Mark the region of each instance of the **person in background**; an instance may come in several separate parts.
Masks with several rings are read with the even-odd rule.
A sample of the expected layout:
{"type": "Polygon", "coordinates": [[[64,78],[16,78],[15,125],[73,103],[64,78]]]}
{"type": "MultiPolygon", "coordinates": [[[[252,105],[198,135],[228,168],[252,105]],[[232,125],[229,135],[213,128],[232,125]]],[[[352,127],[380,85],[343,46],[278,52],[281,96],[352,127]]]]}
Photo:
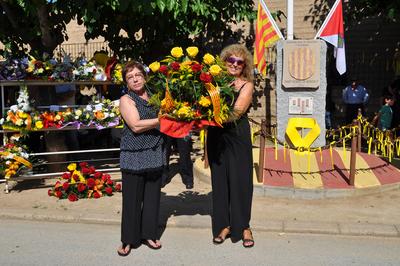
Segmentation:
{"type": "Polygon", "coordinates": [[[253,168],[252,147],[250,127],[247,115],[252,99],[254,87],[253,80],[253,68],[252,57],[249,51],[242,45],[235,44],[229,46],[222,50],[220,58],[226,65],[228,73],[235,78],[233,82],[235,98],[234,109],[227,122],[223,124],[223,127],[208,127],[207,152],[211,171],[212,187],[212,220],[213,244],[222,244],[226,238],[230,236],[233,242],[243,240],[242,245],[246,248],[254,247],[254,240],[250,228],[250,224],[253,189],[253,168]]]}
{"type": "Polygon", "coordinates": [[[382,130],[387,130],[391,129],[393,115],[393,111],[391,107],[392,107],[394,103],[393,96],[391,95],[388,95],[384,96],[384,104],[380,109],[378,113],[375,116],[373,120],[373,124],[377,124],[378,128],[382,130]]]}
{"type": "Polygon", "coordinates": [[[362,115],[365,116],[365,112],[364,108],[368,101],[369,95],[365,87],[359,84],[356,78],[351,78],[351,84],[345,87],[344,91],[342,96],[344,104],[346,104],[346,124],[352,124],[353,119],[357,118],[358,114],[358,110],[361,109],[362,115]]]}
{"type": "Polygon", "coordinates": [[[327,129],[331,129],[332,127],[332,115],[334,111],[335,107],[335,105],[332,99],[332,96],[331,89],[329,86],[327,89],[326,100],[326,104],[325,111],[326,109],[325,116],[325,128],[327,129]]]}
{"type": "Polygon", "coordinates": [[[122,174],[122,210],[121,237],[122,245],[118,248],[117,253],[121,256],[127,256],[133,248],[139,247],[142,243],[152,249],[161,249],[161,244],[158,238],[158,229],[162,171],[166,163],[164,140],[164,135],[158,130],[159,124],[158,111],[148,104],[150,94],[145,87],[146,75],[143,65],[135,61],[130,61],[125,66],[123,70],[123,75],[124,81],[127,85],[127,93],[120,98],[120,111],[125,124],[122,133],[120,148],[120,166],[122,174]]]}
{"type": "Polygon", "coordinates": [[[192,146],[191,139],[190,135],[183,138],[179,138],[167,137],[166,144],[166,152],[167,164],[164,169],[162,177],[162,187],[164,187],[170,182],[172,177],[169,176],[169,161],[172,150],[172,146],[176,147],[179,154],[179,160],[178,158],[179,168],[179,172],[181,176],[182,182],[185,185],[186,189],[193,189],[194,182],[193,177],[193,163],[191,159],[191,152],[192,146]]]}

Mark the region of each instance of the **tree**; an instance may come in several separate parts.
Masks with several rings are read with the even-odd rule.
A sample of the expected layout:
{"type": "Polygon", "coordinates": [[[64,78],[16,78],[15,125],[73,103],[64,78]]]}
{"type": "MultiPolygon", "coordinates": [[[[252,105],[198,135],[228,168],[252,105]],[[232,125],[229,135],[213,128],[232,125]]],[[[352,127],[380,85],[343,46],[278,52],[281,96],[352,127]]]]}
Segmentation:
{"type": "Polygon", "coordinates": [[[75,15],[75,1],[71,0],[63,1],[29,0],[0,0],[0,40],[5,46],[7,50],[15,53],[27,51],[27,44],[34,51],[41,53],[46,52],[51,54],[58,45],[68,38],[66,34],[66,24],[70,22],[75,15]]]}
{"type": "Polygon", "coordinates": [[[233,38],[236,42],[244,36],[242,31],[233,31],[230,26],[245,19],[251,20],[255,16],[253,0],[235,0],[231,1],[219,0],[154,0],[150,1],[144,0],[125,0],[121,1],[109,0],[90,0],[81,2],[79,17],[81,22],[87,27],[86,38],[104,37],[109,43],[110,48],[119,55],[129,58],[142,58],[145,62],[152,60],[169,51],[171,47],[176,45],[183,46],[194,44],[200,47],[221,45],[233,38]]]}
{"type": "MultiPolygon", "coordinates": [[[[232,30],[231,26],[246,19],[251,20],[255,17],[254,5],[253,0],[142,0],[88,0],[84,1],[64,0],[55,0],[51,1],[41,0],[0,0],[0,22],[2,26],[0,30],[0,41],[4,43],[9,50],[16,51],[22,50],[25,45],[29,45],[34,50],[51,53],[57,46],[67,39],[66,24],[76,17],[79,23],[85,25],[86,29],[85,37],[87,40],[101,36],[108,42],[110,47],[118,56],[128,58],[141,58],[146,61],[156,58],[168,51],[174,45],[185,46],[194,44],[200,47],[208,46],[220,49],[226,42],[237,42],[245,36],[242,30],[232,30]]],[[[248,44],[252,44],[252,36],[245,39],[248,44]]]]}

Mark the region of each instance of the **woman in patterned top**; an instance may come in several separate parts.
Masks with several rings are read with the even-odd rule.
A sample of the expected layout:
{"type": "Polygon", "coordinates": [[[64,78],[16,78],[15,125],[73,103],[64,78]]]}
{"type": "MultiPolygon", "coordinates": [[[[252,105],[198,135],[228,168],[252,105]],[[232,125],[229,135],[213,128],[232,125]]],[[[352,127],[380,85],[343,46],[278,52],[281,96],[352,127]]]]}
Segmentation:
{"type": "Polygon", "coordinates": [[[131,250],[143,244],[153,249],[157,249],[161,248],[161,244],[158,238],[158,226],[160,202],[161,184],[161,177],[163,168],[166,162],[163,134],[158,130],[159,124],[158,113],[148,102],[150,95],[145,86],[146,81],[145,76],[146,74],[143,65],[135,61],[130,61],[125,66],[123,70],[123,78],[127,85],[128,90],[126,94],[120,98],[120,111],[125,123],[122,133],[120,148],[120,164],[122,175],[122,209],[121,238],[122,244],[117,251],[120,256],[127,256],[131,250]]]}

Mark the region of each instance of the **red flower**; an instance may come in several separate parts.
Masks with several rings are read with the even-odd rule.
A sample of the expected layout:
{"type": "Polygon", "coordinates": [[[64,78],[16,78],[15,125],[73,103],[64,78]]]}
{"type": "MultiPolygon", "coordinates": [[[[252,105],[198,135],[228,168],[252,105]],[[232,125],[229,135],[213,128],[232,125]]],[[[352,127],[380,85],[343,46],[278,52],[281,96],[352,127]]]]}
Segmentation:
{"type": "Polygon", "coordinates": [[[62,179],[64,179],[68,180],[71,176],[69,172],[64,173],[62,175],[62,179]]]}
{"type": "Polygon", "coordinates": [[[108,195],[112,195],[113,189],[111,187],[107,187],[106,186],[105,191],[108,195]]]}
{"type": "Polygon", "coordinates": [[[100,172],[95,172],[94,174],[94,178],[98,179],[101,178],[102,178],[103,174],[100,172]]]}
{"type": "Polygon", "coordinates": [[[93,178],[89,178],[88,180],[87,178],[87,185],[89,188],[93,188],[95,185],[95,180],[93,178]]]}
{"type": "Polygon", "coordinates": [[[204,72],[203,71],[200,75],[200,80],[205,83],[209,83],[212,82],[212,77],[211,75],[204,72]]]}
{"type": "Polygon", "coordinates": [[[75,201],[79,200],[78,199],[77,195],[73,193],[72,193],[68,195],[68,200],[72,202],[75,201]]]}
{"type": "Polygon", "coordinates": [[[175,62],[172,62],[170,66],[171,66],[171,67],[174,71],[178,71],[180,68],[180,64],[178,62],[174,61],[175,62]]]}
{"type": "Polygon", "coordinates": [[[77,182],[80,181],[79,175],[75,174],[71,177],[77,182]]]}
{"type": "Polygon", "coordinates": [[[64,182],[62,186],[65,192],[66,191],[67,191],[69,187],[69,183],[68,182],[64,182]]]}
{"type": "Polygon", "coordinates": [[[161,65],[159,69],[159,72],[166,76],[167,76],[168,72],[168,67],[165,65],[161,65]]]}
{"type": "Polygon", "coordinates": [[[62,193],[62,192],[58,190],[59,191],[55,191],[55,195],[57,198],[61,198],[63,194],[62,193]]]}
{"type": "Polygon", "coordinates": [[[107,185],[113,185],[114,182],[110,179],[107,180],[107,185]]]}
{"type": "Polygon", "coordinates": [[[101,195],[96,191],[94,192],[93,193],[93,197],[96,198],[96,199],[101,197],[101,195]]]}
{"type": "Polygon", "coordinates": [[[119,183],[115,185],[116,192],[117,191],[121,191],[121,184],[119,183]]]}
{"type": "Polygon", "coordinates": [[[102,174],[104,175],[106,180],[112,179],[110,178],[112,177],[108,174],[102,174]]]}
{"type": "Polygon", "coordinates": [[[82,168],[88,167],[88,163],[86,162],[82,162],[78,164],[80,165],[79,166],[82,168]]]}
{"type": "Polygon", "coordinates": [[[202,70],[202,65],[200,64],[196,64],[198,63],[194,64],[191,66],[192,71],[196,73],[202,70]]]}
{"type": "Polygon", "coordinates": [[[80,192],[81,193],[82,192],[86,189],[86,185],[82,183],[79,183],[77,187],[79,193],[80,192]]]}
{"type": "Polygon", "coordinates": [[[53,192],[52,189],[49,189],[48,192],[48,196],[53,196],[53,192]]]}
{"type": "Polygon", "coordinates": [[[88,168],[84,167],[83,166],[81,170],[83,175],[89,175],[91,172],[92,171],[88,168]]]}
{"type": "Polygon", "coordinates": [[[94,174],[96,172],[96,168],[95,170],[94,166],[90,166],[89,168],[90,170],[90,174],[94,174]]]}

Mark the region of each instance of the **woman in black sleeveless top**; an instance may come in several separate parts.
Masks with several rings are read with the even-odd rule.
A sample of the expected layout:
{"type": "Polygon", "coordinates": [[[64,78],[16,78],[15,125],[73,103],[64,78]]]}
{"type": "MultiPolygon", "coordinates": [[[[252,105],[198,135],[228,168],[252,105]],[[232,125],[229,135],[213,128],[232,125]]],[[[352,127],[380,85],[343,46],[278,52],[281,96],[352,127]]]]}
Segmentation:
{"type": "Polygon", "coordinates": [[[122,174],[122,209],[121,238],[122,244],[117,251],[120,256],[125,256],[129,254],[132,249],[144,244],[153,249],[157,249],[161,248],[161,244],[158,238],[158,226],[161,186],[161,180],[162,170],[166,162],[163,134],[158,130],[159,122],[157,115],[157,110],[148,104],[149,94],[145,87],[145,73],[143,65],[135,61],[131,61],[126,64],[123,70],[123,77],[129,92],[120,98],[120,111],[125,123],[121,139],[120,166],[122,174]]]}
{"type": "Polygon", "coordinates": [[[236,90],[234,110],[227,123],[223,123],[223,128],[213,127],[208,127],[207,148],[209,161],[211,170],[213,211],[212,216],[213,240],[214,245],[223,243],[226,238],[230,236],[233,242],[242,240],[245,248],[254,246],[254,242],[250,226],[251,211],[253,188],[253,170],[252,147],[250,127],[247,117],[247,112],[252,101],[252,97],[254,86],[253,82],[252,57],[248,50],[244,47],[240,45],[232,45],[225,48],[221,54],[221,60],[225,61],[228,72],[235,77],[233,84],[236,90]]]}

